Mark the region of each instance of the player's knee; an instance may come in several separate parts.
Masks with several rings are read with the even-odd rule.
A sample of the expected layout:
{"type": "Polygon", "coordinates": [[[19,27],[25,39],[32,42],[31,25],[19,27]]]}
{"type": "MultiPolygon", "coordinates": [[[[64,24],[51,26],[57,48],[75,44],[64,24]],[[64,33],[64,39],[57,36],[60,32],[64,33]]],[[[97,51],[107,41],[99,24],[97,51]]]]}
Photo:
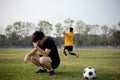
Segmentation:
{"type": "Polygon", "coordinates": [[[52,61],[50,57],[40,57],[39,60],[40,64],[45,64],[43,63],[50,62],[51,64],[52,61]]]}

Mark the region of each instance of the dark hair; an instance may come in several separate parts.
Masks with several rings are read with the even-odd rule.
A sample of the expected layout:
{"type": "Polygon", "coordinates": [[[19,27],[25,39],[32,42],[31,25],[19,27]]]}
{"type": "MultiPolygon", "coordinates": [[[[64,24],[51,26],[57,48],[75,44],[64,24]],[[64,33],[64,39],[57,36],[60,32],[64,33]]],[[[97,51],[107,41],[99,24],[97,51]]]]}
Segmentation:
{"type": "Polygon", "coordinates": [[[73,32],[73,28],[71,26],[70,28],[70,32],[73,32]]]}
{"type": "Polygon", "coordinates": [[[32,36],[32,41],[34,42],[38,42],[36,41],[43,39],[41,38],[45,37],[44,33],[41,31],[35,31],[32,36]]]}

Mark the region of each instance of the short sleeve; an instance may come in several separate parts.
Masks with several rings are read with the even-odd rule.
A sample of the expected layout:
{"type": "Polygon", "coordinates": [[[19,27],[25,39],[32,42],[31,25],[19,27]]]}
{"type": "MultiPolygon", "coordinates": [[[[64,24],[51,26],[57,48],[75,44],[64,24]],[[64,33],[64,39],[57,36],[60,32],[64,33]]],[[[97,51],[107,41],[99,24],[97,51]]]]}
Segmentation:
{"type": "Polygon", "coordinates": [[[51,50],[54,49],[55,45],[54,41],[52,39],[48,39],[47,43],[46,44],[46,48],[51,50]]]}

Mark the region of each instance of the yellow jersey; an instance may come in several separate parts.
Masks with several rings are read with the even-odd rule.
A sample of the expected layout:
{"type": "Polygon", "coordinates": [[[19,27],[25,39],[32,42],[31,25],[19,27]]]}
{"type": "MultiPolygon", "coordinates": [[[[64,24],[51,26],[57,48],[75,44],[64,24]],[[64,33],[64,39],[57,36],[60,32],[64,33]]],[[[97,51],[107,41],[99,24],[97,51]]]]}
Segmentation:
{"type": "Polygon", "coordinates": [[[73,32],[71,32],[65,31],[64,36],[65,36],[64,39],[64,46],[73,46],[73,32]]]}

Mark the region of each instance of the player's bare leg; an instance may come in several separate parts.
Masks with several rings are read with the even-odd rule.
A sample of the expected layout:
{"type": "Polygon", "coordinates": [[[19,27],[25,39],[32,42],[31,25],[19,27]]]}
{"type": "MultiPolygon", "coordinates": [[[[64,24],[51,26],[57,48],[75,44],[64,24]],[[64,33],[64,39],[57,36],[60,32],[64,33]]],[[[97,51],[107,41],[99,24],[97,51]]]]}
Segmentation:
{"type": "Polygon", "coordinates": [[[31,62],[37,66],[39,67],[40,65],[39,59],[39,55],[37,54],[35,54],[31,56],[31,62]]]}
{"type": "Polygon", "coordinates": [[[52,61],[50,58],[51,57],[40,57],[39,60],[42,66],[46,67],[49,71],[49,74],[52,75],[54,74],[54,71],[51,65],[52,61]]]}
{"type": "Polygon", "coordinates": [[[37,54],[35,54],[31,56],[31,62],[40,68],[39,69],[39,70],[35,72],[38,73],[43,72],[47,72],[47,71],[44,67],[40,62],[39,60],[40,56],[37,54]]]}

